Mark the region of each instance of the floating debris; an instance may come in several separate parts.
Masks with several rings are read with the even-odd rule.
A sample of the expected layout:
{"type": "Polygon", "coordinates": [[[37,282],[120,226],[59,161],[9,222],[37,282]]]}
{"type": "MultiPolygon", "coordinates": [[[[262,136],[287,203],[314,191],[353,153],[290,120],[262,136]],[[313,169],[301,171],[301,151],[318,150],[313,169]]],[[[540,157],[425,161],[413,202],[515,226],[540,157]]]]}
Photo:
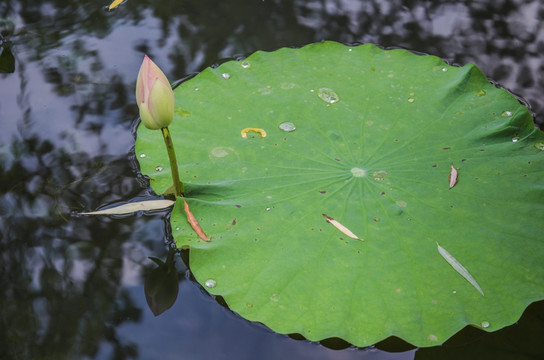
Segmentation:
{"type": "Polygon", "coordinates": [[[464,266],[459,263],[451,254],[437,243],[438,251],[443,258],[462,276],[474,287],[480,292],[483,297],[484,294],[481,288],[476,281],[464,266]]]}
{"type": "Polygon", "coordinates": [[[329,216],[325,214],[321,214],[326,218],[326,220],[343,233],[351,238],[359,240],[364,241],[364,239],[360,238],[343,225],[329,216]]]}

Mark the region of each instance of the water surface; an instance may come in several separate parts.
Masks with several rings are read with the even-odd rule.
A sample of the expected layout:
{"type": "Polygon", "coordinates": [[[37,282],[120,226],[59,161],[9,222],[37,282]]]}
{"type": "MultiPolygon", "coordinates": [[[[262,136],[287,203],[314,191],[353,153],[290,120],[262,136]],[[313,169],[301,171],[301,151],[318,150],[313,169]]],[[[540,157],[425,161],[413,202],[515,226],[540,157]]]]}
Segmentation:
{"type": "MultiPolygon", "coordinates": [[[[166,0],[157,2],[128,0],[113,12],[104,11],[106,3],[63,0],[4,0],[0,5],[0,194],[0,284],[4,292],[0,299],[0,358],[13,359],[256,359],[391,359],[478,358],[479,354],[511,354],[513,359],[544,356],[541,340],[544,332],[542,304],[532,307],[519,324],[495,334],[467,332],[456,339],[455,346],[395,352],[367,349],[332,350],[318,344],[294,340],[238,318],[211,298],[186,276],[186,267],[178,257],[177,264],[180,278],[179,297],[173,308],[156,318],[147,307],[142,284],[154,266],[148,256],[166,258],[168,237],[167,212],[112,218],[74,217],[73,212],[92,210],[115,202],[154,196],[145,179],[138,177],[132,156],[134,122],[137,116],[134,94],[135,78],[144,54],[151,56],[171,79],[178,79],[231,57],[244,56],[258,50],[268,50],[326,40],[354,43],[368,42],[433,54],[457,64],[475,63],[491,78],[529,102],[539,125],[544,124],[544,4],[540,1],[437,1],[271,0],[256,1],[166,0]]],[[[396,348],[390,344],[382,345],[391,351],[396,348]]]]}

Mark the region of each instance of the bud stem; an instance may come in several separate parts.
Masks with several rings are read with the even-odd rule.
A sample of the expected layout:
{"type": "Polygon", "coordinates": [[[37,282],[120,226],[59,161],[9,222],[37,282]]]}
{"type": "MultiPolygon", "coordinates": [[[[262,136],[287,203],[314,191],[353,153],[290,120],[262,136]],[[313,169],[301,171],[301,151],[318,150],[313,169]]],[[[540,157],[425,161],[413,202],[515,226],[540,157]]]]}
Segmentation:
{"type": "Polygon", "coordinates": [[[175,152],[173,145],[172,139],[169,132],[168,127],[162,127],[161,130],[164,138],[170,163],[171,172],[174,186],[175,192],[176,197],[183,197],[184,188],[182,182],[180,181],[178,169],[175,152]]]}

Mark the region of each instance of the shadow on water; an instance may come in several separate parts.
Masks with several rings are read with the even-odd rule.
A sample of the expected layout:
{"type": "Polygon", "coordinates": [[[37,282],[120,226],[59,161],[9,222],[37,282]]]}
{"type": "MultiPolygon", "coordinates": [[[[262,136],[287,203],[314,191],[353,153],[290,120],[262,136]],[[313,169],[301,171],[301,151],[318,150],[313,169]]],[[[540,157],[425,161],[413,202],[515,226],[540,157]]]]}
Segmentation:
{"type": "MultiPolygon", "coordinates": [[[[246,55],[257,50],[272,50],[285,46],[298,46],[326,39],[349,43],[370,42],[387,47],[400,47],[433,54],[459,65],[474,61],[488,76],[529,101],[541,127],[544,120],[544,5],[541,1],[491,0],[473,2],[313,0],[216,1],[166,0],[157,2],[129,0],[112,12],[104,12],[103,4],[65,0],[3,0],[0,5],[0,283],[4,294],[0,298],[0,359],[33,359],[92,358],[100,359],[197,358],[390,359],[475,358],[503,349],[503,359],[518,359],[544,355],[544,350],[532,341],[544,333],[542,302],[530,307],[519,324],[495,334],[482,334],[472,347],[464,341],[436,348],[396,353],[370,349],[331,350],[323,346],[290,339],[240,319],[203,293],[199,286],[180,275],[178,302],[169,310],[155,319],[146,304],[143,288],[144,278],[155,268],[149,256],[165,259],[167,249],[166,212],[111,218],[78,217],[74,213],[133,198],[154,196],[146,183],[138,178],[130,160],[134,139],[131,130],[137,111],[133,94],[136,75],[144,53],[148,54],[164,69],[170,79],[180,78],[216,63],[219,59],[246,55]],[[516,332],[527,323],[527,332],[516,332]]],[[[183,274],[187,268],[177,260],[178,274],[183,274]]],[[[331,341],[331,348],[345,347],[331,341]]],[[[478,337],[469,332],[470,342],[478,337]]]]}

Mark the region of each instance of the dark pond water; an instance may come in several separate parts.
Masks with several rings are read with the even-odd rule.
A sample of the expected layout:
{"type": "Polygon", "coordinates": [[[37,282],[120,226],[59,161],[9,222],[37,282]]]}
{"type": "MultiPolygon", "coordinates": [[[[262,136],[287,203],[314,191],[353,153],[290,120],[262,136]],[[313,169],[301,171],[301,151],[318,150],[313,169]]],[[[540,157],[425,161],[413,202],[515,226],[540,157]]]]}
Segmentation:
{"type": "Polygon", "coordinates": [[[246,321],[227,311],[189,279],[182,261],[177,259],[180,283],[178,301],[169,311],[155,318],[146,304],[142,282],[154,267],[148,256],[165,258],[168,247],[167,212],[114,218],[74,217],[73,212],[95,209],[105,204],[153,196],[148,184],[137,176],[131,153],[134,142],[133,128],[137,113],[134,96],[135,79],[144,53],[150,55],[171,79],[178,79],[230,57],[247,55],[259,49],[272,50],[286,46],[298,46],[326,39],[350,43],[368,42],[434,54],[456,64],[475,63],[490,77],[528,101],[541,127],[544,122],[544,5],[541,0],[422,1],[286,0],[167,0],[157,1],[129,0],[113,12],[104,11],[105,1],[41,0],[1,0],[0,9],[0,359],[411,359],[544,359],[544,313],[542,302],[532,305],[518,324],[491,335],[467,330],[447,346],[403,351],[390,344],[379,344],[379,348],[332,350],[319,344],[295,340],[246,321]]]}

